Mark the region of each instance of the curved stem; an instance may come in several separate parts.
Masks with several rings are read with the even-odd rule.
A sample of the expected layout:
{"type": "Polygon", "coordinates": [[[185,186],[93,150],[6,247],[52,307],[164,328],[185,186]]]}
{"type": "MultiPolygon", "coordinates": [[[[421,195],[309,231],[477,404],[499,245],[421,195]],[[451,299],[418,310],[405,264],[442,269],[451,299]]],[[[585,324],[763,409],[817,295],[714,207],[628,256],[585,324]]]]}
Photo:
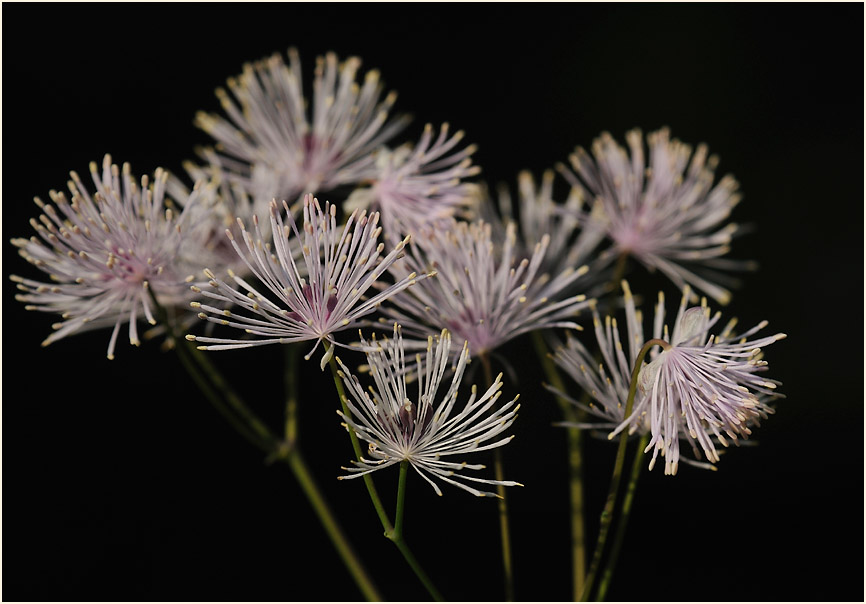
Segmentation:
{"type": "MultiPolygon", "coordinates": [[[[421,582],[435,601],[443,601],[442,597],[422,568],[408,547],[402,534],[403,522],[403,506],[405,495],[405,486],[408,462],[403,461],[401,467],[400,484],[398,488],[397,526],[392,525],[383,505],[370,475],[366,474],[362,476],[365,482],[370,497],[384,530],[384,536],[394,543],[421,582]]],[[[350,413],[340,371],[337,367],[335,356],[330,354],[329,362],[343,413],[348,417],[350,413]]],[[[356,459],[360,461],[362,457],[360,443],[354,430],[348,429],[356,459]]],[[[328,342],[325,347],[331,346],[328,342]]]]}
{"type": "MultiPolygon", "coordinates": [[[[569,488],[571,519],[572,579],[573,597],[576,601],[582,593],[586,575],[586,556],[584,506],[583,467],[583,431],[577,428],[567,428],[567,445],[569,469],[569,488]]],[[[549,354],[541,331],[535,330],[532,334],[536,352],[548,380],[559,392],[565,392],[565,385],[549,354]]],[[[557,395],[556,399],[566,422],[573,423],[579,421],[579,412],[569,401],[557,395]]]]}
{"type": "Polygon", "coordinates": [[[629,481],[623,499],[621,514],[618,519],[610,554],[600,581],[597,596],[597,601],[604,601],[609,587],[619,554],[621,550],[630,514],[633,504],[638,481],[643,465],[642,452],[649,440],[650,434],[646,433],[640,439],[634,457],[629,481]]]}
{"type": "MultiPolygon", "coordinates": [[[[594,552],[581,600],[587,601],[592,590],[594,581],[604,550],[608,533],[615,511],[615,505],[618,497],[629,434],[627,429],[624,429],[621,434],[607,499],[601,515],[598,540],[594,552]]],[[[632,372],[628,397],[623,417],[627,419],[632,413],[637,386],[638,378],[643,361],[649,350],[655,346],[669,347],[668,343],[659,339],[652,339],[644,344],[637,356],[632,372]]]]}
{"type": "MultiPolygon", "coordinates": [[[[506,494],[506,488],[498,483],[497,488],[500,531],[504,579],[505,595],[506,601],[514,601],[514,580],[511,541],[506,494]]],[[[497,447],[494,451],[494,468],[495,480],[504,481],[504,470],[501,449],[497,447]]],[[[480,357],[484,371],[486,387],[492,385],[493,379],[490,361],[487,354],[482,353],[480,357]]]]}

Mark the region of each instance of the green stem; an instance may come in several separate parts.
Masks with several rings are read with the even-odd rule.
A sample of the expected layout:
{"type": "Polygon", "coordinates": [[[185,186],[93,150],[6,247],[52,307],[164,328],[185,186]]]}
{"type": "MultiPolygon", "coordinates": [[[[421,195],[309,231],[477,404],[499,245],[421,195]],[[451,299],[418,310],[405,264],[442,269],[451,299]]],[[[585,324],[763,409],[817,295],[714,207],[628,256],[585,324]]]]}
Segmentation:
{"type": "Polygon", "coordinates": [[[383,601],[381,596],[349,542],[313,477],[302,455],[297,442],[297,410],[298,392],[297,370],[299,353],[297,346],[288,346],[286,357],[285,387],[286,391],[285,443],[282,458],[287,464],[293,474],[347,569],[365,598],[370,602],[383,601]]]}
{"type": "MultiPolygon", "coordinates": [[[[588,601],[604,550],[609,529],[616,510],[615,507],[618,497],[629,434],[628,429],[624,429],[621,434],[607,499],[601,515],[598,539],[589,570],[585,587],[581,597],[581,601],[588,601]]],[[[645,343],[637,356],[632,373],[628,397],[623,417],[628,418],[632,412],[637,386],[638,376],[645,356],[653,346],[661,346],[666,349],[670,347],[668,343],[659,339],[652,339],[645,343]]]]}
{"type": "MultiPolygon", "coordinates": [[[[403,506],[405,495],[405,486],[408,463],[404,461],[401,465],[400,485],[398,487],[398,499],[397,520],[399,524],[399,533],[396,526],[392,525],[383,505],[370,475],[366,474],[362,476],[365,482],[371,501],[383,527],[385,536],[394,543],[421,582],[435,601],[443,601],[442,597],[422,568],[408,547],[402,534],[403,517],[403,506]]],[[[337,366],[335,356],[330,354],[329,362],[343,413],[346,417],[350,416],[344,387],[342,381],[342,374],[337,366]]],[[[358,461],[362,459],[360,443],[356,433],[350,427],[349,432],[353,450],[358,461]]],[[[325,343],[326,349],[330,347],[330,343],[325,343]]]]}
{"type": "Polygon", "coordinates": [[[394,528],[389,538],[393,540],[398,540],[402,539],[403,533],[403,525],[406,485],[409,463],[407,460],[403,460],[400,465],[400,470],[398,486],[397,501],[394,528]]]}
{"type": "Polygon", "coordinates": [[[363,595],[369,601],[381,601],[382,599],[347,540],[314,480],[300,452],[295,445],[297,396],[295,379],[291,381],[287,405],[286,443],[281,444],[268,427],[254,415],[239,396],[232,390],[210,362],[191,342],[179,337],[174,323],[169,321],[166,309],[161,306],[151,289],[150,294],[161,322],[176,344],[176,351],[182,364],[201,391],[217,410],[245,439],[270,456],[286,462],[298,482],[334,546],[363,595]]]}
{"type": "Polygon", "coordinates": [[[600,581],[597,596],[597,601],[604,601],[609,587],[619,554],[621,550],[630,514],[633,504],[638,481],[643,465],[643,459],[642,452],[649,440],[650,434],[646,432],[640,439],[634,456],[630,478],[623,498],[622,509],[615,531],[610,554],[600,581]]]}
{"type": "MultiPolygon", "coordinates": [[[[498,483],[497,488],[500,531],[505,593],[505,601],[514,601],[514,579],[511,540],[508,517],[508,508],[506,496],[506,488],[498,483]]],[[[504,470],[501,449],[497,447],[494,451],[494,466],[495,480],[504,481],[504,470]]],[[[493,384],[492,370],[488,354],[482,353],[480,357],[484,371],[487,388],[493,384]]]]}
{"type": "MultiPolygon", "coordinates": [[[[571,519],[571,533],[573,598],[577,600],[582,593],[586,575],[586,554],[584,508],[583,463],[583,431],[577,428],[567,428],[567,443],[569,470],[569,488],[571,519]]],[[[565,392],[565,386],[555,364],[549,354],[541,331],[532,332],[537,354],[546,376],[551,385],[560,392],[565,392]]],[[[566,422],[573,423],[579,421],[579,411],[567,400],[557,395],[556,398],[566,422]]]]}

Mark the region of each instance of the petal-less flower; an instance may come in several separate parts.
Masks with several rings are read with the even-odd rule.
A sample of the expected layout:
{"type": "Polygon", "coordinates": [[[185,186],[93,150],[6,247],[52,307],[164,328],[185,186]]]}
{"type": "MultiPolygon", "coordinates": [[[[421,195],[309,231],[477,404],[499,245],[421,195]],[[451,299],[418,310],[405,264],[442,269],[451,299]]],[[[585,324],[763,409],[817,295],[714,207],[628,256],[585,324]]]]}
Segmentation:
{"type": "Polygon", "coordinates": [[[415,147],[403,146],[393,151],[379,151],[376,164],[377,174],[371,178],[372,186],[356,189],[346,202],[346,208],[364,207],[380,211],[386,236],[399,236],[415,232],[421,227],[465,213],[478,197],[477,185],[462,180],[479,174],[481,168],[472,165],[471,155],[476,151],[476,145],[470,145],[456,152],[450,153],[465,136],[462,130],[449,137],[449,125],[444,123],[434,141],[434,129],[429,123],[415,147]]]}
{"type": "Polygon", "coordinates": [[[731,239],[739,230],[737,225],[728,221],[732,210],[740,200],[737,181],[729,174],[714,184],[714,173],[718,159],[714,156],[708,157],[708,147],[701,143],[692,154],[692,147],[670,137],[666,128],[646,136],[649,155],[645,162],[642,133],[634,129],[626,134],[629,151],[620,146],[608,133],[603,133],[592,145],[593,158],[580,146],[569,158],[576,174],[561,164],[558,168],[574,187],[580,187],[603,204],[605,225],[615,253],[634,257],[649,269],[661,271],[682,290],[687,283],[704,292],[722,304],[727,304],[731,293],[717,283],[727,278],[714,269],[746,269],[752,264],[721,258],[729,252],[731,239]]]}
{"type": "MultiPolygon", "coordinates": [[[[684,292],[669,347],[655,353],[652,361],[642,367],[632,415],[625,419],[624,412],[633,366],[644,340],[641,313],[636,309],[627,283],[623,282],[627,323],[628,353],[624,352],[616,322],[608,317],[603,329],[596,313],[594,321],[602,359],[595,371],[593,359],[580,343],[574,340],[556,354],[556,362],[600,405],[583,406],[585,410],[603,420],[598,423],[587,423],[581,427],[614,428],[609,439],[627,428],[630,433],[650,433],[651,439],[644,452],[653,451],[650,468],[654,466],[659,452],[665,459],[665,474],[676,474],[680,461],[702,467],[714,467],[679,456],[679,439],[688,442],[696,459],[703,455],[711,464],[720,461],[716,443],[727,447],[726,435],[735,443],[751,434],[751,428],[773,411],[767,401],[779,397],[775,390],[780,383],[757,375],[767,369],[767,363],[762,359],[761,348],[786,337],[782,334],[751,340],[747,339],[766,325],[766,321],[738,336],[733,335],[734,321],[729,322],[717,338],[708,334],[721,316],[717,312],[712,318],[707,306],[687,308],[689,292],[684,292]]],[[[665,308],[664,297],[660,294],[654,317],[654,338],[668,340],[668,330],[664,323],[665,308]]]]}
{"type": "MultiPolygon", "coordinates": [[[[218,303],[221,307],[195,302],[191,303],[201,311],[198,317],[211,322],[240,329],[254,338],[236,339],[188,335],[187,339],[202,343],[201,349],[219,350],[316,340],[316,346],[307,354],[308,359],[322,340],[339,345],[333,334],[357,326],[360,319],[374,312],[383,301],[430,275],[409,274],[393,283],[383,285],[380,291],[371,297],[364,296],[403,252],[408,236],[383,257],[384,244],[378,241],[381,231],[378,213],[371,214],[358,210],[351,214],[342,229],[336,223],[336,207],[326,202],[324,212],[317,199],[308,194],[304,200],[303,234],[299,233],[286,201],[282,204],[288,218],[288,225],[276,200],[270,203],[271,230],[274,235],[273,248],[262,239],[258,218],[254,216],[255,237],[240,223],[245,249],[241,248],[231,231],[226,232],[237,252],[244,260],[250,271],[275,301],[233,272],[229,272],[230,282],[223,281],[208,270],[212,290],[193,286],[195,292],[218,303]],[[296,263],[297,248],[302,258],[304,270],[300,271],[296,263]],[[239,310],[228,310],[227,304],[239,310]]],[[[334,348],[330,346],[321,363],[327,363],[334,348]]]]}
{"type": "Polygon", "coordinates": [[[441,333],[434,347],[434,336],[428,338],[426,355],[416,355],[415,371],[418,394],[412,401],[408,396],[406,375],[413,371],[406,364],[401,328],[395,324],[393,340],[362,342],[368,348],[367,359],[375,384],[368,392],[339,359],[340,374],[351,396],[347,401],[349,417],[338,410],[347,427],[368,443],[369,459],[358,460],[353,468],[343,468],[350,473],[339,478],[353,478],[406,461],[430,484],[438,495],[443,494],[434,479],[452,484],[477,496],[499,497],[496,493],[477,490],[471,483],[508,486],[521,486],[518,482],[486,479],[468,475],[467,471],[481,470],[486,466],[464,462],[462,456],[500,447],[510,442],[513,436],[500,437],[514,422],[518,410],[517,397],[506,404],[496,405],[501,393],[501,373],[480,396],[475,385],[471,386],[471,394],[461,409],[458,403],[458,389],[469,359],[469,350],[465,342],[451,376],[451,382],[443,395],[439,391],[450,362],[451,335],[445,330],[441,333]]]}
{"type": "Polygon", "coordinates": [[[92,197],[75,171],[68,184],[71,200],[63,192],[51,191],[50,198],[54,205],[35,199],[43,214],[30,222],[40,237],[12,239],[22,257],[50,276],[51,283],[15,276],[11,277],[25,293],[17,296],[29,309],[58,313],[64,318],[53,326],[56,330],[42,344],[47,345],[64,337],[85,330],[114,326],[106,354],[112,359],[121,325],[128,323],[130,344],[139,345],[137,322],[142,317],[152,324],[156,323],[149,289],[163,306],[185,305],[190,299],[188,283],[193,269],[181,261],[180,252],[191,212],[196,210],[199,190],[192,190],[179,216],[165,206],[166,173],[159,168],[152,178],[142,176],[140,188],[126,163],[120,170],[106,154],[100,175],[96,162],[90,164],[90,172],[96,190],[92,197]]]}
{"type": "Polygon", "coordinates": [[[481,204],[481,218],[493,224],[493,238],[498,243],[504,241],[507,230],[506,225],[510,220],[518,224],[518,246],[523,257],[531,257],[535,245],[547,235],[550,240],[540,271],[551,274],[558,274],[570,267],[588,265],[590,269],[583,278],[572,284],[584,288],[608,281],[605,270],[610,267],[610,254],[594,253],[606,236],[606,232],[595,216],[602,210],[599,203],[589,210],[585,206],[586,201],[582,188],[571,187],[567,198],[561,203],[555,200],[554,190],[555,174],[553,170],[545,170],[537,183],[531,172],[524,170],[517,175],[517,200],[513,202],[510,188],[503,184],[498,189],[498,213],[492,196],[486,195],[481,204]]]}
{"type": "Polygon", "coordinates": [[[359,183],[374,171],[374,158],[372,153],[403,128],[407,120],[403,117],[388,121],[388,114],[397,96],[392,92],[382,100],[382,85],[377,70],[368,71],[361,86],[355,81],[362,61],[355,56],[341,63],[333,52],[317,58],[311,103],[304,95],[300,60],[296,49],[290,49],[288,66],[277,53],[264,60],[245,65],[241,74],[228,80],[229,93],[220,88],[216,91],[227,117],[199,112],[195,123],[218,142],[227,166],[245,182],[251,166],[261,164],[280,178],[278,188],[271,196],[292,201],[305,192],[314,191],[320,194],[341,185],[359,183]]]}
{"type": "Polygon", "coordinates": [[[437,279],[424,281],[414,288],[391,299],[391,303],[382,307],[382,312],[401,324],[408,333],[426,336],[443,328],[469,343],[471,354],[477,356],[486,354],[519,335],[539,329],[554,327],[581,329],[573,320],[588,303],[584,294],[559,297],[587,268],[567,269],[553,277],[539,273],[550,240],[546,235],[536,244],[531,258],[518,258],[516,246],[516,226],[509,223],[502,246],[495,246],[491,238],[491,225],[482,221],[469,223],[452,220],[450,225],[427,229],[417,235],[400,269],[420,272],[432,267],[437,273],[437,279]]]}

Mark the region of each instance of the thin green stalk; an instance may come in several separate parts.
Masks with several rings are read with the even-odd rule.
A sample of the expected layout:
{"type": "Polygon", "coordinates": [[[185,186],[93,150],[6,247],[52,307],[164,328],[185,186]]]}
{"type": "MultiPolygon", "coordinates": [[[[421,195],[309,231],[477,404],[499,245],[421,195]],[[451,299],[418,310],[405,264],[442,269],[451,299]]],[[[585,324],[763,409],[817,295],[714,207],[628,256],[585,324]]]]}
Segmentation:
{"type": "Polygon", "coordinates": [[[398,486],[397,501],[394,528],[389,538],[396,540],[402,539],[403,531],[403,525],[405,502],[406,485],[409,463],[407,460],[403,460],[400,465],[400,470],[398,486]]]}
{"type": "MultiPolygon", "coordinates": [[[[601,515],[598,540],[594,552],[583,593],[580,601],[588,601],[604,550],[609,529],[615,513],[628,439],[628,430],[624,429],[621,434],[607,499],[601,515]]],[[[632,412],[637,386],[637,380],[643,360],[649,350],[655,346],[661,346],[665,349],[669,348],[669,343],[659,339],[652,339],[645,343],[637,356],[632,373],[628,397],[623,417],[628,418],[632,412]]]]}
{"type": "Polygon", "coordinates": [[[646,433],[640,439],[634,456],[630,478],[623,499],[622,510],[617,523],[611,548],[611,552],[606,563],[599,585],[597,596],[597,601],[604,601],[609,587],[619,554],[621,551],[627,526],[634,500],[636,490],[644,459],[642,453],[649,440],[650,434],[646,433]]]}
{"type": "Polygon", "coordinates": [[[223,417],[247,440],[271,457],[285,461],[297,480],[337,551],[367,601],[381,601],[382,599],[347,540],[310,473],[309,469],[295,444],[297,394],[294,379],[287,403],[286,441],[282,445],[266,425],[256,417],[239,396],[232,390],[210,362],[190,341],[179,337],[174,323],[169,320],[167,311],[159,303],[151,290],[151,298],[161,322],[176,343],[175,349],[182,364],[201,391],[223,417]]]}
{"type": "MultiPolygon", "coordinates": [[[[392,525],[383,505],[370,475],[366,474],[362,476],[364,480],[373,505],[383,527],[385,536],[394,543],[421,582],[435,601],[443,601],[442,597],[420,565],[408,547],[402,534],[406,475],[408,468],[408,462],[403,461],[401,465],[400,483],[398,487],[398,499],[397,520],[399,524],[399,533],[396,526],[392,525]]],[[[330,354],[329,362],[343,413],[347,418],[350,414],[340,371],[337,366],[335,356],[330,354]]],[[[355,432],[350,429],[349,433],[356,459],[360,461],[362,457],[360,443],[355,432]]],[[[325,343],[326,351],[330,344],[325,343]]]]}
{"type": "Polygon", "coordinates": [[[299,353],[297,346],[289,346],[286,356],[285,386],[286,390],[285,433],[285,443],[282,456],[301,487],[310,504],[350,574],[366,599],[371,602],[382,601],[380,594],[348,540],[313,477],[301,453],[297,440],[297,404],[298,398],[297,383],[297,369],[299,353]]]}
{"type": "MultiPolygon", "coordinates": [[[[569,470],[569,487],[571,523],[572,575],[573,598],[577,600],[582,593],[586,575],[586,554],[584,508],[583,463],[583,431],[576,428],[567,428],[567,443],[569,470]]],[[[565,392],[565,385],[549,354],[541,332],[536,330],[532,333],[537,355],[540,360],[546,376],[551,385],[561,392],[565,392]]],[[[556,398],[566,422],[573,423],[578,421],[578,412],[570,402],[562,397],[558,396],[556,398]]]]}
{"type": "MultiPolygon", "coordinates": [[[[500,531],[504,579],[505,597],[506,601],[514,601],[514,580],[512,552],[506,491],[504,485],[498,484],[497,488],[500,531]]],[[[494,468],[495,480],[504,481],[504,470],[501,449],[497,447],[494,451],[494,468]]],[[[493,382],[492,372],[489,358],[487,354],[482,353],[480,356],[485,376],[486,386],[489,387],[493,382]]]]}

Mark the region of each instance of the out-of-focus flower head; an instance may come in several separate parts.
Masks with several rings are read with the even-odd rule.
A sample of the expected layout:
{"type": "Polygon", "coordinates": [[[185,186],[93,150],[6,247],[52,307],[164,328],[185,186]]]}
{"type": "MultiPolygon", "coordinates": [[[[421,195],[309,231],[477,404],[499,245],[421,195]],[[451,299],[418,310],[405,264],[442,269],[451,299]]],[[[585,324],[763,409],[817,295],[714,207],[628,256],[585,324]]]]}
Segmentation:
{"type": "Polygon", "coordinates": [[[382,307],[382,312],[412,334],[425,336],[446,328],[456,337],[468,341],[472,356],[485,355],[516,336],[535,330],[554,327],[581,329],[573,320],[587,304],[585,294],[560,296],[587,268],[568,268],[553,277],[539,272],[549,245],[549,236],[545,235],[536,245],[530,259],[517,256],[515,223],[508,224],[503,244],[497,247],[491,239],[491,225],[482,221],[467,223],[451,219],[450,224],[426,229],[415,237],[409,253],[393,271],[398,276],[406,271],[420,272],[431,269],[437,272],[436,280],[427,280],[391,299],[391,304],[382,307]]]}
{"type": "Polygon", "coordinates": [[[407,233],[413,233],[427,225],[465,214],[478,198],[478,185],[462,181],[477,175],[481,168],[472,165],[471,155],[476,151],[476,145],[470,145],[448,155],[464,137],[464,131],[459,131],[449,137],[449,124],[442,124],[439,134],[435,139],[432,125],[426,124],[421,138],[415,146],[405,145],[391,151],[378,151],[376,166],[377,174],[371,178],[371,186],[357,189],[351,194],[344,207],[349,210],[360,207],[378,210],[381,214],[386,237],[399,237],[407,233]]]}
{"type": "Polygon", "coordinates": [[[278,187],[270,196],[292,202],[302,194],[311,191],[321,194],[342,185],[356,185],[375,173],[373,153],[405,126],[408,118],[400,117],[389,121],[388,114],[397,96],[393,91],[382,100],[382,86],[378,70],[367,71],[362,86],[356,80],[362,60],[353,56],[341,63],[333,52],[317,58],[311,101],[304,96],[301,64],[297,50],[288,50],[289,65],[277,54],[253,64],[244,65],[242,74],[227,81],[230,93],[221,88],[216,91],[227,117],[201,112],[196,115],[196,124],[216,140],[225,167],[245,184],[249,182],[251,166],[259,164],[278,177],[278,187]]]}
{"type": "Polygon", "coordinates": [[[701,143],[692,154],[692,147],[670,137],[668,128],[653,132],[646,137],[649,154],[645,161],[642,133],[636,129],[627,133],[628,151],[618,144],[609,133],[604,133],[593,142],[591,157],[581,146],[569,157],[573,172],[563,165],[557,166],[572,185],[583,189],[602,204],[607,232],[616,254],[634,257],[649,269],[661,271],[682,290],[688,283],[723,304],[729,303],[730,292],[718,283],[731,279],[716,269],[743,270],[753,264],[723,258],[729,251],[732,238],[739,230],[738,225],[728,222],[732,209],[741,199],[737,181],[729,174],[714,184],[714,172],[718,161],[715,156],[708,157],[708,147],[701,143]]]}
{"type": "Polygon", "coordinates": [[[68,186],[71,198],[62,192],[50,191],[51,204],[34,198],[43,214],[30,222],[39,237],[12,239],[21,256],[48,275],[51,281],[43,282],[12,275],[22,293],[16,297],[30,309],[61,314],[63,320],[53,325],[55,330],[42,344],[47,345],[69,335],[86,330],[114,326],[106,352],[109,359],[114,357],[116,342],[121,326],[128,322],[130,344],[139,345],[137,322],[143,317],[151,324],[157,324],[151,294],[165,307],[187,304],[191,298],[188,283],[193,279],[194,267],[181,258],[182,244],[199,200],[200,189],[190,191],[179,214],[166,205],[165,192],[167,173],[157,168],[152,178],[143,176],[139,187],[128,163],[120,169],[106,154],[100,172],[95,161],[89,167],[96,193],[91,196],[77,173],[73,171],[68,186]]]}
{"type": "Polygon", "coordinates": [[[720,312],[711,317],[708,306],[687,308],[690,291],[684,292],[671,339],[665,324],[665,298],[660,292],[653,322],[653,338],[671,343],[660,351],[656,347],[650,354],[652,361],[641,367],[632,414],[624,416],[633,366],[645,341],[640,310],[636,309],[628,284],[624,283],[628,347],[625,351],[616,321],[608,317],[603,324],[594,311],[595,330],[601,353],[601,362],[596,363],[585,347],[574,338],[556,352],[555,360],[597,404],[578,405],[601,421],[583,423],[581,427],[612,429],[609,439],[624,430],[651,436],[645,452],[653,451],[650,468],[654,466],[659,453],[665,458],[665,474],[676,474],[680,460],[704,468],[712,465],[680,457],[679,440],[686,440],[698,460],[702,454],[711,464],[720,461],[716,445],[727,446],[729,437],[735,444],[751,435],[751,428],[773,411],[770,401],[781,396],[775,392],[779,382],[760,376],[767,368],[761,349],[786,336],[781,334],[750,340],[751,336],[766,326],[766,321],[737,336],[732,332],[737,321],[731,320],[717,337],[709,333],[720,317],[720,312]]]}
{"type": "Polygon", "coordinates": [[[485,479],[470,475],[466,472],[484,469],[483,465],[465,463],[462,456],[500,447],[510,442],[513,436],[500,437],[514,422],[518,410],[517,397],[504,405],[496,405],[501,393],[501,373],[480,397],[475,385],[462,409],[458,407],[458,389],[469,359],[468,345],[464,344],[452,373],[447,391],[440,396],[439,391],[450,361],[451,336],[446,329],[440,334],[434,347],[434,336],[428,337],[426,356],[416,355],[415,372],[418,393],[414,401],[408,396],[406,375],[412,370],[407,368],[401,329],[395,324],[393,339],[368,342],[362,338],[363,345],[368,349],[367,358],[375,386],[367,390],[339,359],[340,374],[351,396],[347,401],[349,416],[338,411],[347,427],[368,443],[369,458],[354,462],[355,467],[345,468],[350,474],[339,478],[353,478],[406,461],[430,484],[438,495],[443,494],[434,479],[454,485],[475,495],[498,497],[495,493],[478,490],[470,485],[474,483],[508,486],[522,486],[515,482],[485,479]]]}
{"type": "MultiPolygon", "coordinates": [[[[299,233],[286,201],[282,203],[289,223],[275,200],[270,203],[270,228],[274,235],[273,246],[263,239],[258,218],[254,216],[254,235],[240,223],[244,249],[230,231],[225,231],[238,255],[243,259],[251,273],[275,299],[267,297],[245,279],[229,270],[229,281],[225,281],[208,271],[210,289],[194,286],[194,291],[215,302],[217,306],[193,301],[193,307],[200,309],[200,318],[217,324],[241,329],[253,338],[222,338],[188,335],[187,339],[202,343],[201,349],[219,350],[316,340],[316,346],[307,354],[308,359],[322,340],[339,345],[333,334],[358,326],[359,319],[374,312],[384,300],[427,277],[428,273],[406,275],[392,283],[382,285],[381,291],[370,297],[364,296],[403,252],[408,236],[383,257],[384,244],[378,241],[381,231],[378,212],[367,216],[365,211],[355,210],[341,229],[336,224],[336,207],[326,202],[324,212],[317,199],[308,194],[304,199],[304,217],[303,234],[299,233]],[[304,271],[300,271],[295,258],[301,255],[304,271]],[[239,310],[228,310],[231,305],[239,310]]],[[[323,368],[333,352],[333,346],[322,359],[323,368]]]]}
{"type": "Polygon", "coordinates": [[[513,222],[517,224],[517,247],[519,256],[530,258],[535,247],[546,235],[549,239],[549,244],[539,271],[556,275],[567,269],[587,265],[589,269],[584,276],[572,285],[586,292],[602,293],[600,287],[607,282],[611,256],[603,253],[594,253],[606,235],[606,230],[597,217],[601,209],[599,203],[592,209],[586,207],[586,199],[582,188],[571,187],[564,203],[555,201],[554,188],[555,174],[553,170],[546,170],[538,183],[529,170],[523,170],[518,174],[516,204],[508,186],[504,184],[499,185],[497,201],[483,189],[479,206],[479,217],[492,225],[492,238],[500,246],[506,238],[508,223],[513,222]]]}

